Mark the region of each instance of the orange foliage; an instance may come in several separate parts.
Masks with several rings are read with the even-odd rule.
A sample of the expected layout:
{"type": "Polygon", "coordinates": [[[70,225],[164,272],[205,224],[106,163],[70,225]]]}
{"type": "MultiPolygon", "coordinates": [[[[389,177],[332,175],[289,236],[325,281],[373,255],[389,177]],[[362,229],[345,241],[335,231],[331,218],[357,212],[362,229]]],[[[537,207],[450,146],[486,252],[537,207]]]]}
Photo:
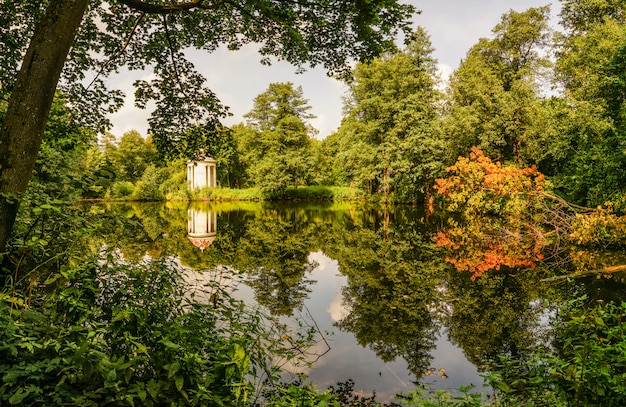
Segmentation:
{"type": "Polygon", "coordinates": [[[448,227],[438,232],[435,238],[436,245],[447,249],[450,254],[446,259],[460,271],[470,271],[474,280],[487,270],[499,270],[503,267],[535,267],[538,261],[543,259],[542,250],[547,245],[539,227],[540,223],[538,206],[545,183],[545,177],[534,167],[520,169],[513,166],[503,166],[498,162],[493,162],[476,148],[472,148],[470,158],[460,157],[456,164],[446,169],[450,177],[436,180],[435,188],[444,202],[448,211],[460,214],[461,223],[450,219],[448,227]]]}
{"type": "Polygon", "coordinates": [[[527,168],[518,168],[512,165],[502,166],[500,162],[494,162],[483,154],[478,148],[472,147],[469,159],[460,156],[456,164],[446,169],[449,177],[435,180],[435,188],[439,195],[446,198],[447,207],[448,211],[470,211],[472,215],[479,213],[501,214],[503,212],[519,211],[524,209],[530,198],[540,195],[545,186],[545,177],[534,166],[527,168]]]}

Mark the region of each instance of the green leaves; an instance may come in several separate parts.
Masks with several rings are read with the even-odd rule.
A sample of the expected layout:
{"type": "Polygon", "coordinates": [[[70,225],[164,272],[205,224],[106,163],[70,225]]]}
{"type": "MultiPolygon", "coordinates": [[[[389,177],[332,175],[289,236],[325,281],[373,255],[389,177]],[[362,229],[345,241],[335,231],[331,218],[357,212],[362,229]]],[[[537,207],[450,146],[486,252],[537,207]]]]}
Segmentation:
{"type": "Polygon", "coordinates": [[[502,21],[493,29],[494,39],[482,39],[470,49],[466,57],[450,79],[449,92],[450,96],[448,113],[444,119],[444,130],[450,145],[452,158],[469,153],[470,148],[474,146],[482,150],[493,159],[504,161],[513,161],[520,165],[525,165],[528,158],[527,144],[542,133],[539,88],[545,68],[549,66],[549,61],[542,55],[546,50],[551,35],[548,25],[549,7],[539,7],[520,12],[511,11],[502,16],[502,21]]]}
{"type": "Polygon", "coordinates": [[[193,289],[183,282],[181,271],[163,262],[136,265],[102,264],[99,272],[102,278],[94,276],[92,266],[69,270],[64,273],[65,287],[50,295],[35,309],[22,309],[20,298],[5,296],[0,297],[0,370],[2,377],[0,388],[0,404],[41,405],[100,405],[108,403],[119,405],[243,405],[251,385],[246,376],[253,365],[262,366],[267,362],[260,349],[254,349],[261,342],[249,339],[261,332],[257,316],[246,311],[223,293],[220,307],[199,303],[190,308],[185,297],[193,289]],[[217,329],[216,322],[227,319],[229,323],[217,329]],[[238,307],[236,313],[228,308],[232,306],[238,307]],[[10,312],[9,306],[20,307],[10,312]]]}
{"type": "Polygon", "coordinates": [[[399,201],[412,201],[423,199],[429,184],[442,169],[443,145],[435,124],[437,117],[437,104],[441,97],[436,90],[435,61],[432,56],[432,48],[429,37],[421,27],[410,36],[411,40],[403,51],[386,55],[355,67],[345,108],[347,115],[337,133],[324,143],[334,144],[336,181],[360,187],[368,194],[381,194],[389,201],[391,193],[399,201]]]}
{"type": "Polygon", "coordinates": [[[563,304],[555,330],[555,339],[550,347],[535,349],[528,358],[518,359],[511,357],[504,357],[490,363],[491,374],[487,378],[492,386],[505,393],[502,398],[510,403],[544,403],[550,405],[619,406],[626,400],[624,385],[626,378],[626,365],[623,360],[623,353],[626,349],[623,325],[626,306],[600,302],[587,304],[584,297],[563,304]]]}

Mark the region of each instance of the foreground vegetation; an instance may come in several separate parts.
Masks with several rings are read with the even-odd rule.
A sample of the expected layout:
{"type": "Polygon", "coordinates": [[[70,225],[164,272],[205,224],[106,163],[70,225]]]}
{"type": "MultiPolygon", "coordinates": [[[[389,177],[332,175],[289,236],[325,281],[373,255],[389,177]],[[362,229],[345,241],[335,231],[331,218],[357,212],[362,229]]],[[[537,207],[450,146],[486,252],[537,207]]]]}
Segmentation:
{"type": "MultiPolygon", "coordinates": [[[[258,310],[250,310],[216,282],[192,283],[185,271],[171,263],[155,261],[132,265],[121,262],[110,252],[98,261],[75,263],[24,294],[6,292],[0,296],[0,347],[2,379],[0,397],[3,405],[150,406],[168,405],[285,406],[382,406],[374,398],[355,395],[349,381],[326,390],[302,382],[282,383],[276,364],[279,359],[297,360],[311,343],[310,332],[286,341],[284,337],[295,335],[258,310]]],[[[554,331],[554,339],[543,346],[493,360],[485,367],[487,384],[492,388],[482,395],[480,389],[462,388],[460,392],[431,391],[418,385],[415,390],[397,397],[394,406],[620,406],[626,398],[626,368],[623,361],[626,341],[623,330],[626,305],[591,301],[583,297],[563,304],[554,331]]]]}

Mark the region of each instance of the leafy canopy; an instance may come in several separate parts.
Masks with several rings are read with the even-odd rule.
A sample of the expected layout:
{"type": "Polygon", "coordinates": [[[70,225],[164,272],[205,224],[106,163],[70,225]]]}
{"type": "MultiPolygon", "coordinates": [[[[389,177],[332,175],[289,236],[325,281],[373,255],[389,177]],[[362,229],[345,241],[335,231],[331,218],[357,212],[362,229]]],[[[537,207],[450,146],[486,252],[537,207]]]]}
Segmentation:
{"type": "Polygon", "coordinates": [[[400,199],[414,200],[419,193],[419,187],[430,183],[444,165],[440,163],[443,147],[434,124],[437,118],[437,103],[440,96],[436,89],[436,62],[432,55],[433,51],[429,36],[421,26],[410,36],[405,49],[400,52],[384,55],[369,62],[356,65],[345,106],[346,116],[336,135],[330,142],[340,144],[335,165],[343,168],[341,178],[349,180],[351,184],[366,190],[396,194],[400,199]]]}
{"type": "MultiPolygon", "coordinates": [[[[352,58],[367,59],[394,47],[393,41],[399,32],[408,30],[409,20],[416,10],[412,6],[400,4],[394,0],[366,1],[282,1],[256,0],[167,2],[151,0],[117,0],[105,2],[97,0],[90,2],[64,69],[60,87],[76,113],[75,118],[102,131],[108,124],[106,115],[120,107],[123,101],[121,91],[107,88],[106,77],[124,69],[153,71],[150,79],[135,81],[135,101],[140,108],[155,107],[149,122],[158,149],[167,149],[176,141],[178,132],[194,125],[215,122],[228,113],[215,94],[207,87],[205,79],[187,58],[188,51],[193,48],[210,52],[222,46],[234,51],[252,42],[258,45],[262,63],[270,64],[272,57],[287,61],[302,69],[306,63],[312,66],[322,65],[332,74],[342,75],[348,72],[347,64],[352,58]]],[[[4,44],[0,62],[0,98],[6,98],[12,91],[25,50],[47,6],[59,1],[43,2],[32,0],[6,0],[0,5],[0,40],[4,44]]]]}

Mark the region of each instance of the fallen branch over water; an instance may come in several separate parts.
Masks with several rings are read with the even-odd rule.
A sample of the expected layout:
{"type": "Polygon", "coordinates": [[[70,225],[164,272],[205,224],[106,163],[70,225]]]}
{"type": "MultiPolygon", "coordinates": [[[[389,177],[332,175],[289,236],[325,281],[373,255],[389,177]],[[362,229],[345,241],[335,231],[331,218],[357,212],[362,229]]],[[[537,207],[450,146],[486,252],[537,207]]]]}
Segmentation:
{"type": "Polygon", "coordinates": [[[580,278],[596,274],[613,273],[622,271],[626,271],[626,264],[622,264],[624,265],[612,266],[579,273],[552,277],[543,279],[541,279],[541,282],[549,282],[558,281],[571,278],[580,278]]]}

